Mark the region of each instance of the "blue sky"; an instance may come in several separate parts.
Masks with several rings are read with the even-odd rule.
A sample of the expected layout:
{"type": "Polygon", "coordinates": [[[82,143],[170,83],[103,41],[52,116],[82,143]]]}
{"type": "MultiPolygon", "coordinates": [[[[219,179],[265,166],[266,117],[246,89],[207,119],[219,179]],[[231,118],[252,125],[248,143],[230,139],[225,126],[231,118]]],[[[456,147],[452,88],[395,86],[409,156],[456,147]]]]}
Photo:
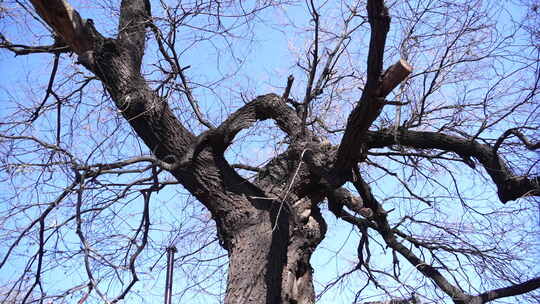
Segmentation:
{"type": "MultiPolygon", "coordinates": [[[[305,7],[301,4],[285,10],[270,10],[262,14],[260,21],[252,30],[257,36],[250,44],[249,31],[239,33],[243,39],[235,39],[227,51],[223,51],[226,44],[222,39],[201,43],[195,48],[189,48],[182,54],[183,66],[191,65],[187,75],[195,82],[211,83],[239,67],[239,72],[218,85],[211,85],[211,90],[198,87],[195,91],[203,112],[217,124],[224,119],[225,114],[241,105],[240,92],[250,97],[271,92],[281,94],[287,76],[292,73],[296,78],[293,96],[302,97],[306,77],[295,65],[298,55],[304,53],[310,34],[304,31],[308,25],[305,7]],[[284,23],[292,22],[301,27],[284,27],[284,23]]],[[[171,185],[154,197],[155,229],[152,236],[154,246],[147,251],[144,258],[160,265],[151,271],[141,264],[144,279],[136,288],[142,296],[135,295],[129,302],[136,303],[152,303],[160,300],[163,295],[165,258],[157,259],[174,238],[180,250],[177,257],[194,248],[197,240],[211,240],[215,235],[214,231],[198,231],[197,227],[211,227],[212,223],[206,211],[177,185],[171,185]]],[[[42,99],[52,65],[52,55],[13,56],[10,52],[0,51],[0,99],[4,106],[0,108],[0,118],[12,114],[14,104],[30,105],[42,99]]],[[[149,152],[138,145],[125,127],[115,129],[117,118],[111,105],[101,104],[100,85],[90,87],[83,99],[83,104],[94,110],[88,112],[103,120],[85,121],[83,115],[76,117],[72,124],[79,127],[72,142],[66,135],[67,144],[81,157],[85,157],[101,138],[101,134],[113,134],[124,140],[121,147],[113,147],[107,141],[102,148],[111,150],[110,161],[117,156],[136,155],[149,152]],[[82,141],[75,136],[89,136],[82,141]]],[[[320,245],[313,258],[317,289],[337,275],[349,270],[357,263],[356,248],[359,238],[358,232],[326,211],[325,217],[331,227],[324,242],[320,245]]],[[[189,285],[191,291],[185,294],[175,294],[174,302],[207,303],[216,299],[215,295],[224,289],[225,272],[219,267],[226,262],[224,257],[207,263],[202,273],[211,274],[217,271],[217,279],[200,283],[195,273],[200,265],[198,259],[223,255],[215,244],[199,256],[186,258],[183,265],[176,269],[175,290],[179,291],[189,285]]],[[[256,132],[243,132],[226,156],[233,162],[240,161],[256,164],[262,163],[285,146],[270,141],[276,132],[271,123],[265,121],[256,132]]],[[[467,194],[477,202],[476,208],[500,212],[504,209],[528,208],[525,201],[499,207],[492,184],[463,168],[451,166],[459,178],[460,189],[468,189],[467,194]]],[[[445,211],[456,209],[449,218],[437,218],[443,222],[467,225],[475,222],[473,213],[449,196],[454,193],[452,181],[440,167],[429,173],[438,176],[441,186],[425,183],[419,190],[439,196],[438,209],[445,211]]],[[[17,10],[17,17],[24,16],[30,27],[7,18],[0,20],[0,31],[13,42],[45,44],[51,41],[48,35],[27,16],[23,10],[17,10]]],[[[137,225],[142,199],[131,194],[111,210],[109,216],[116,212],[128,219],[110,230],[131,229],[137,225]]],[[[353,275],[325,295],[319,303],[346,303],[363,284],[364,276],[353,275]]],[[[49,272],[50,288],[61,287],[65,284],[86,279],[84,272],[66,260],[65,268],[49,272]]],[[[384,203],[399,217],[411,211],[431,219],[436,211],[414,201],[394,199],[384,203]]],[[[93,15],[99,30],[111,34],[116,17],[114,13],[101,18],[106,11],[86,3],[79,8],[83,17],[93,15]]],[[[25,131],[54,143],[55,116],[51,115],[37,121],[25,131]]],[[[398,198],[407,194],[397,183],[382,183],[373,189],[381,198],[390,197],[398,198]]],[[[538,215],[528,211],[522,217],[509,217],[507,221],[518,220],[524,231],[534,232],[539,220],[538,215]]],[[[63,55],[59,75],[66,75],[74,70],[85,70],[75,63],[75,57],[63,55]]],[[[373,261],[388,269],[392,256],[383,246],[373,245],[373,254],[387,251],[373,261]]],[[[7,273],[17,274],[23,261],[14,259],[9,270],[0,276],[3,282],[7,273]]],[[[64,235],[67,246],[76,246],[78,240],[73,230],[64,235]]],[[[154,62],[156,54],[155,46],[149,45],[144,62],[154,62]]],[[[359,67],[348,67],[349,62],[344,62],[345,68],[362,68],[366,58],[352,54],[350,58],[357,61],[359,67]]],[[[38,200],[37,191],[29,189],[28,193],[21,195],[20,200],[38,200]]],[[[407,266],[402,270],[412,274],[404,276],[412,282],[422,279],[407,266]]],[[[22,225],[40,210],[32,208],[18,224],[22,225]]],[[[373,181],[384,176],[379,169],[368,172],[373,181]]],[[[381,290],[369,289],[364,296],[376,295],[380,300],[383,294],[381,290]]],[[[531,256],[538,258],[538,243],[531,245],[531,256]]],[[[11,185],[0,183],[0,189],[7,193],[11,191],[11,185]]],[[[69,203],[58,216],[59,220],[69,212],[69,203]]],[[[364,43],[365,35],[358,35],[358,49],[364,43]]],[[[30,187],[33,174],[29,174],[23,182],[30,187]]],[[[170,103],[176,107],[186,106],[176,99],[170,103]]],[[[53,191],[40,199],[53,199],[56,195],[53,191]]],[[[105,217],[95,225],[111,225],[105,217]]],[[[337,115],[346,115],[349,103],[337,115]]],[[[385,113],[391,117],[395,111],[392,107],[385,113]]],[[[58,181],[54,186],[60,187],[68,181],[58,181]]],[[[447,89],[440,96],[455,94],[447,89]]],[[[105,286],[114,292],[118,285],[105,286]]],[[[330,25],[335,21],[329,17],[325,22],[330,25]]],[[[386,66],[396,60],[395,56],[387,61],[386,66]]],[[[90,157],[90,162],[97,162],[100,158],[90,157]]],[[[195,131],[201,131],[201,126],[193,125],[195,131]]],[[[534,275],[540,269],[528,269],[534,275]]],[[[144,71],[149,73],[153,67],[147,66],[144,71]]],[[[75,108],[65,110],[69,113],[75,113],[75,108]]],[[[405,173],[397,166],[395,172],[405,173]]],[[[42,188],[52,190],[53,185],[42,188]]],[[[185,31],[186,38],[192,33],[185,31]]],[[[513,13],[516,7],[509,6],[513,13]]]]}

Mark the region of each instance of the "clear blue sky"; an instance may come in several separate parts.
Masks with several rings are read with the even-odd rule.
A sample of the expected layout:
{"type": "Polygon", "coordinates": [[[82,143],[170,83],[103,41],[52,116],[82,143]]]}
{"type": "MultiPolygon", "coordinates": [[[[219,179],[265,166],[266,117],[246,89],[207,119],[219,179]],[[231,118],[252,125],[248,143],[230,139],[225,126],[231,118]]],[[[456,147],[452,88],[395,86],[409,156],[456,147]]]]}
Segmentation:
{"type": "MultiPolygon", "coordinates": [[[[301,96],[304,90],[305,76],[295,66],[297,54],[304,52],[309,35],[302,32],[300,28],[285,28],[281,24],[292,21],[306,27],[308,19],[305,6],[289,7],[286,12],[269,10],[261,15],[263,22],[257,24],[252,30],[257,34],[252,44],[239,39],[220,55],[216,51],[225,47],[222,41],[201,43],[198,48],[191,48],[182,55],[183,65],[192,67],[186,71],[193,80],[207,83],[216,80],[230,72],[234,66],[242,68],[232,78],[213,88],[215,95],[202,88],[196,90],[203,112],[215,122],[221,121],[228,112],[242,104],[238,94],[242,91],[251,97],[271,92],[280,93],[291,70],[296,78],[294,95],[301,96]]],[[[214,232],[189,233],[199,225],[212,225],[205,210],[198,204],[193,202],[179,186],[169,186],[155,198],[154,216],[157,220],[152,237],[157,247],[150,248],[145,256],[152,263],[156,263],[157,257],[175,236],[180,235],[185,239],[175,244],[180,248],[177,257],[188,252],[195,241],[215,236],[214,232]]],[[[52,65],[52,55],[35,55],[14,57],[10,52],[0,51],[0,112],[0,118],[10,114],[14,103],[28,105],[41,101],[52,65]]],[[[359,238],[358,232],[342,221],[338,221],[326,211],[325,215],[330,227],[327,237],[316,252],[312,261],[315,269],[316,287],[320,288],[336,276],[349,270],[357,263],[356,248],[359,238]]],[[[191,286],[190,292],[183,294],[175,294],[173,303],[206,303],[215,299],[211,292],[224,291],[224,280],[209,281],[197,287],[198,278],[193,277],[197,265],[196,259],[188,259],[187,263],[176,270],[175,291],[191,286]],[[204,289],[210,294],[202,294],[204,289]]],[[[231,161],[246,161],[253,165],[262,162],[280,149],[279,145],[270,144],[264,127],[259,133],[246,134],[246,139],[238,142],[227,155],[231,161]]],[[[130,299],[129,303],[153,303],[161,301],[164,283],[164,271],[148,271],[148,265],[141,265],[144,280],[135,287],[140,295],[130,299]]],[[[460,186],[468,190],[467,195],[477,199],[479,209],[491,209],[493,202],[498,203],[491,185],[477,176],[471,176],[471,171],[464,171],[458,173],[460,186]]],[[[14,43],[47,43],[51,41],[39,27],[32,26],[28,28],[9,19],[0,19],[0,31],[14,43]],[[33,34],[23,35],[31,29],[33,34]],[[36,35],[42,37],[36,41],[36,35]]],[[[346,303],[364,283],[363,277],[353,275],[342,284],[329,291],[320,303],[346,303]]],[[[86,279],[84,271],[78,267],[65,272],[60,268],[48,275],[52,289],[77,281],[86,279]]],[[[115,15],[102,18],[103,11],[81,6],[80,11],[84,18],[95,13],[94,19],[98,28],[106,33],[112,33],[115,15]]],[[[455,209],[454,218],[445,218],[439,220],[460,223],[460,217],[475,217],[466,208],[456,207],[457,201],[441,199],[439,207],[442,211],[455,209]]],[[[140,198],[117,210],[125,215],[135,214],[122,224],[127,229],[136,225],[139,218],[140,198]]],[[[382,195],[398,197],[405,191],[396,184],[387,184],[374,190],[382,195]]],[[[384,246],[374,245],[372,262],[388,266],[391,262],[391,254],[375,255],[385,250],[384,246]]],[[[47,119],[37,121],[34,132],[41,135],[54,128],[54,115],[47,119]]],[[[394,212],[396,217],[412,211],[424,212],[426,207],[417,203],[406,203],[394,212]]],[[[15,259],[7,270],[0,275],[0,285],[13,274],[19,274],[22,261],[15,259]]],[[[60,73],[65,73],[82,67],[75,65],[76,57],[63,55],[60,73]]],[[[89,152],[83,147],[90,147],[95,143],[75,142],[74,146],[81,157],[89,152]]],[[[537,225],[539,219],[534,213],[521,218],[526,229],[528,224],[537,225]]],[[[451,179],[442,172],[436,172],[442,185],[449,188],[453,187],[451,179]]],[[[223,257],[211,263],[203,272],[211,273],[226,261],[223,257]]],[[[154,62],[156,51],[150,46],[145,58],[146,62],[154,62]]],[[[136,155],[140,153],[139,146],[126,144],[128,154],[136,155]]],[[[405,266],[403,270],[412,274],[404,276],[412,282],[421,278],[405,266]]],[[[73,232],[64,236],[67,242],[78,243],[73,232]]],[[[381,290],[369,289],[365,295],[383,295],[381,290]]],[[[425,185],[424,191],[440,191],[444,195],[446,190],[437,190],[431,185],[425,185]]],[[[12,191],[9,185],[0,183],[0,192],[12,191]]],[[[96,124],[81,125],[90,133],[96,124]]],[[[538,258],[537,246],[531,246],[533,257],[538,258]]],[[[51,132],[44,137],[50,142],[55,141],[51,132]]],[[[199,257],[215,255],[211,249],[199,257]]],[[[0,257],[5,253],[4,244],[0,244],[0,257]]],[[[382,173],[375,171],[371,174],[374,180],[382,173]]],[[[224,278],[226,273],[218,271],[218,278],[224,278]]],[[[163,266],[166,261],[163,256],[158,263],[163,266]]],[[[505,207],[519,209],[520,204],[505,207]]],[[[357,58],[360,66],[365,58],[357,58]]],[[[539,273],[537,269],[528,269],[532,273],[539,273]]],[[[513,11],[518,9],[510,5],[509,10],[513,11]]],[[[67,262],[64,266],[75,267],[67,262]]],[[[115,119],[107,116],[108,122],[115,119]]],[[[28,194],[27,199],[36,198],[28,194]]],[[[119,286],[111,286],[112,291],[119,286]]]]}

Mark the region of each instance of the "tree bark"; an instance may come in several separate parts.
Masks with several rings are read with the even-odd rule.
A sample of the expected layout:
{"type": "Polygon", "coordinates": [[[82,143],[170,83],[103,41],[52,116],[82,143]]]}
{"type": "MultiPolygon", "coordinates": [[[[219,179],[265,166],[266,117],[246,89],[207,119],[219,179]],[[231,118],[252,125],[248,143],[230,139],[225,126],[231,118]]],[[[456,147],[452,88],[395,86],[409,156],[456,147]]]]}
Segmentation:
{"type": "MultiPolygon", "coordinates": [[[[79,57],[79,62],[99,77],[121,114],[160,161],[168,163],[172,173],[184,187],[209,209],[217,225],[218,233],[222,246],[229,252],[229,269],[225,303],[313,303],[315,298],[310,261],[311,254],[324,236],[326,226],[317,206],[324,196],[299,197],[292,192],[285,196],[286,189],[262,177],[257,186],[238,175],[221,155],[238,131],[261,119],[274,118],[281,128],[292,135],[298,132],[299,121],[290,117],[293,110],[285,106],[281,99],[275,95],[263,96],[233,115],[218,128],[196,137],[183,126],[174,115],[166,102],[154,93],[140,73],[140,66],[144,52],[145,24],[149,18],[149,8],[145,1],[122,1],[118,38],[104,38],[65,1],[57,0],[52,2],[32,0],[37,12],[72,49],[79,57]],[[178,165],[191,152],[188,162],[178,165]]],[[[278,174],[269,174],[268,177],[279,175],[286,180],[292,172],[280,170],[276,165],[268,168],[268,172],[278,170],[278,174]]]]}
{"type": "Polygon", "coordinates": [[[476,159],[484,168],[496,186],[500,201],[504,203],[525,196],[536,196],[540,195],[540,176],[531,177],[523,176],[519,176],[513,173],[502,158],[498,155],[493,147],[463,138],[434,132],[418,131],[412,131],[400,129],[397,134],[389,130],[384,130],[376,132],[367,132],[366,136],[366,140],[368,148],[380,148],[398,144],[408,147],[420,149],[437,149],[453,152],[463,159],[466,164],[475,169],[475,165],[471,158],[476,159]]]}
{"type": "MultiPolygon", "coordinates": [[[[141,65],[145,47],[145,32],[151,18],[149,3],[144,0],[121,1],[118,37],[107,38],[98,33],[90,20],[85,20],[64,0],[30,0],[38,13],[79,57],[79,63],[83,65],[101,80],[117,109],[155,156],[174,177],[208,209],[216,223],[220,243],[229,253],[229,267],[225,303],[314,303],[313,269],[310,264],[311,255],[326,233],[326,225],[318,206],[327,196],[332,210],[339,218],[342,205],[373,221],[387,245],[400,253],[424,275],[435,280],[440,288],[455,299],[469,299],[463,291],[447,282],[439,271],[423,262],[398,241],[386,218],[386,214],[356,170],[354,181],[351,177],[356,166],[369,148],[388,147],[398,139],[400,144],[416,148],[441,149],[454,152],[464,158],[474,157],[482,164],[497,186],[500,199],[504,202],[525,195],[540,195],[538,180],[515,177],[495,151],[488,146],[446,135],[427,132],[404,131],[399,135],[368,131],[383,109],[386,95],[410,73],[412,68],[404,61],[400,61],[383,73],[383,59],[386,37],[389,30],[390,18],[383,0],[369,0],[367,7],[371,36],[368,59],[367,82],[360,101],[349,116],[345,133],[337,150],[325,145],[305,128],[300,117],[282,98],[274,94],[260,96],[233,113],[220,125],[197,136],[189,131],[176,117],[166,101],[155,93],[141,74],[141,65]],[[241,176],[229,165],[223,154],[238,133],[258,121],[271,118],[292,142],[286,152],[276,157],[260,171],[255,181],[251,182],[241,176]],[[349,192],[339,188],[347,179],[353,181],[362,199],[352,197],[349,192]]],[[[501,289],[481,297],[493,298],[500,294],[512,294],[515,290],[501,289]]]]}

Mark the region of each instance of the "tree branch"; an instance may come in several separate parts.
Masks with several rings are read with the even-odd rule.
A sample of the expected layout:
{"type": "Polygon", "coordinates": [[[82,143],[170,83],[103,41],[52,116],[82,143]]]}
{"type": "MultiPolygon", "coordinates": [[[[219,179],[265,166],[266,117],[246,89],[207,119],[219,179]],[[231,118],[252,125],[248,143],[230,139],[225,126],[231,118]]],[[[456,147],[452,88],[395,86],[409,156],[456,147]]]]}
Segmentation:
{"type": "Polygon", "coordinates": [[[149,23],[151,16],[151,10],[149,0],[122,0],[120,8],[120,17],[118,31],[118,44],[126,47],[122,48],[128,53],[128,57],[132,60],[134,67],[137,67],[140,72],[140,67],[144,53],[145,43],[145,28],[149,23]]]}
{"type": "Polygon", "coordinates": [[[350,191],[344,188],[338,188],[333,191],[327,194],[329,208],[336,217],[340,217],[345,216],[341,207],[345,206],[349,209],[361,215],[366,218],[370,218],[373,214],[371,209],[365,207],[363,202],[361,198],[353,196],[350,191]]]}
{"type": "Polygon", "coordinates": [[[63,0],[42,1],[44,0],[31,0],[37,12],[77,53],[81,62],[99,77],[114,102],[118,110],[156,157],[168,168],[178,181],[196,196],[212,212],[226,208],[232,201],[244,203],[246,208],[251,207],[250,203],[245,197],[262,195],[251,184],[236,173],[223,158],[215,159],[208,152],[196,162],[190,163],[189,168],[174,165],[170,167],[162,162],[168,162],[172,159],[174,163],[184,158],[184,155],[195,142],[196,138],[176,117],[167,103],[152,90],[140,72],[140,65],[144,49],[144,28],[149,17],[149,8],[145,0],[128,1],[124,0],[122,4],[118,39],[106,39],[97,32],[90,21],[85,21],[63,0]],[[228,200],[223,200],[223,193],[233,187],[238,194],[238,185],[246,185],[244,196],[232,197],[228,200]]]}
{"type": "Polygon", "coordinates": [[[525,144],[526,148],[532,151],[540,149],[540,142],[534,143],[532,143],[526,138],[524,134],[519,131],[519,128],[513,128],[505,131],[497,140],[493,148],[494,152],[497,152],[503,141],[511,135],[514,135],[519,138],[522,143],[525,144]]]}
{"type": "Polygon", "coordinates": [[[383,68],[383,59],[387,34],[390,27],[390,18],[387,7],[385,5],[384,0],[368,0],[367,5],[368,19],[371,28],[371,32],[368,57],[367,62],[367,80],[364,92],[375,97],[381,95],[376,92],[379,88],[381,79],[380,78],[383,68]]]}
{"type": "Polygon", "coordinates": [[[470,159],[471,157],[477,159],[485,169],[497,187],[499,199],[504,203],[525,196],[540,196],[540,177],[538,176],[531,178],[524,176],[516,176],[510,169],[502,158],[489,146],[465,139],[440,133],[432,132],[400,130],[397,135],[389,132],[381,131],[375,132],[371,131],[367,132],[366,141],[368,148],[379,148],[388,147],[395,144],[420,149],[436,149],[453,152],[457,154],[469,164],[473,164],[470,159]]]}
{"type": "Polygon", "coordinates": [[[184,156],[180,163],[183,164],[188,163],[194,159],[206,146],[211,146],[214,153],[223,153],[232,143],[236,135],[242,130],[251,127],[255,122],[270,119],[274,120],[279,128],[286,133],[289,137],[294,138],[300,133],[301,122],[293,109],[288,106],[281,97],[275,94],[268,94],[259,96],[251,102],[245,105],[235,112],[230,115],[220,126],[202,133],[190,147],[188,151],[184,156]]]}
{"type": "Polygon", "coordinates": [[[287,79],[287,84],[284,92],[282,96],[282,99],[285,101],[287,101],[289,97],[292,86],[294,81],[294,77],[293,75],[289,75],[287,79]]]}
{"type": "Polygon", "coordinates": [[[40,17],[79,55],[93,48],[93,40],[88,31],[88,20],[82,19],[77,11],[73,9],[69,3],[63,0],[30,0],[40,17]]]}
{"type": "Polygon", "coordinates": [[[307,83],[305,96],[303,101],[304,109],[302,120],[305,124],[307,113],[307,108],[312,99],[319,93],[317,92],[313,92],[313,85],[315,78],[317,70],[318,65],[320,61],[319,54],[319,24],[319,18],[320,16],[312,0],[311,2],[310,0],[308,9],[314,23],[314,30],[313,51],[310,52],[313,58],[309,62],[309,66],[308,83],[307,83]]]}
{"type": "MultiPolygon", "coordinates": [[[[540,277],[538,277],[533,279],[514,285],[485,292],[477,296],[475,296],[473,301],[478,301],[478,303],[484,303],[505,297],[509,297],[523,294],[534,290],[540,288],[540,277]]],[[[475,304],[477,302],[472,302],[475,304]]]]}
{"type": "Polygon", "coordinates": [[[346,129],[339,148],[335,164],[335,168],[339,170],[348,170],[357,160],[356,147],[362,140],[370,126],[380,114],[383,108],[386,103],[384,99],[389,92],[409,75],[413,68],[406,61],[401,60],[393,66],[388,69],[386,73],[382,74],[383,58],[387,33],[388,33],[390,24],[390,17],[383,0],[369,0],[367,4],[368,18],[371,28],[371,36],[367,64],[367,81],[362,94],[360,101],[351,113],[348,119],[346,129]]]}
{"type": "Polygon", "coordinates": [[[53,93],[53,86],[57,71],[58,68],[60,55],[57,52],[54,57],[53,66],[47,87],[45,96],[40,104],[35,110],[31,117],[30,116],[29,122],[34,122],[39,116],[40,112],[42,108],[45,104],[48,99],[48,97],[53,93]]]}
{"type": "Polygon", "coordinates": [[[456,301],[469,299],[467,295],[460,289],[452,284],[434,267],[428,264],[420,258],[411,250],[398,241],[387,220],[387,213],[382,206],[374,196],[369,185],[364,181],[360,175],[358,168],[354,168],[355,172],[354,177],[353,184],[362,198],[366,207],[370,208],[373,212],[373,220],[376,224],[376,228],[379,232],[388,246],[398,252],[406,259],[419,271],[425,276],[433,280],[439,288],[456,301]]]}
{"type": "Polygon", "coordinates": [[[57,39],[52,45],[31,46],[19,44],[14,44],[7,40],[4,35],[0,34],[0,48],[4,48],[14,53],[15,56],[32,54],[41,53],[51,53],[53,54],[66,53],[70,51],[70,47],[63,42],[57,39]]]}

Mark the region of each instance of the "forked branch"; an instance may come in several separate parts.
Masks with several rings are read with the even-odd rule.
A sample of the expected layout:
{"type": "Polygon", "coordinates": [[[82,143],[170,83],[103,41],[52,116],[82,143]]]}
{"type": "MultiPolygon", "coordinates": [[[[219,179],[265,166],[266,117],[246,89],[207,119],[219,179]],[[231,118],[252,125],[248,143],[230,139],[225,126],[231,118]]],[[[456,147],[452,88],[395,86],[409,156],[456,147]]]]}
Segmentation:
{"type": "Polygon", "coordinates": [[[348,170],[359,160],[354,151],[358,145],[362,143],[364,136],[371,125],[380,114],[385,104],[385,97],[401,82],[405,79],[412,70],[412,67],[404,60],[400,60],[383,74],[382,72],[383,62],[383,58],[387,34],[389,30],[390,22],[390,17],[383,0],[370,0],[367,4],[368,18],[371,28],[371,36],[367,64],[368,68],[367,75],[367,81],[363,91],[361,99],[348,118],[346,129],[339,148],[335,166],[339,170],[348,170]]]}
{"type": "Polygon", "coordinates": [[[462,289],[448,281],[443,274],[438,269],[427,263],[399,241],[397,231],[391,227],[387,219],[387,214],[373,194],[369,185],[363,179],[360,175],[359,170],[355,168],[355,171],[353,184],[360,195],[366,207],[370,208],[373,213],[372,221],[367,221],[348,215],[344,219],[353,224],[358,226],[367,225],[371,228],[379,232],[387,245],[401,255],[426,277],[432,280],[443,291],[452,298],[453,301],[458,304],[480,304],[492,301],[501,298],[514,296],[526,293],[536,289],[540,288],[540,278],[536,278],[504,288],[491,290],[475,296],[468,295],[462,289]]]}
{"type": "Polygon", "coordinates": [[[502,158],[496,153],[492,147],[478,142],[441,133],[419,131],[399,130],[398,134],[382,131],[375,132],[369,131],[366,135],[366,143],[368,148],[378,148],[389,147],[398,143],[403,146],[419,149],[434,149],[453,152],[457,154],[469,164],[473,166],[472,158],[476,159],[484,168],[491,178],[497,187],[499,199],[504,203],[525,196],[540,196],[540,176],[530,178],[525,176],[521,176],[515,175],[502,158]]]}
{"type": "Polygon", "coordinates": [[[63,0],[30,0],[39,15],[76,53],[80,55],[87,51],[92,49],[93,45],[93,41],[88,30],[88,20],[82,19],[78,12],[67,2],[63,0]]]}
{"type": "Polygon", "coordinates": [[[300,132],[301,121],[296,114],[293,109],[289,107],[281,97],[275,94],[268,94],[259,96],[233,113],[220,125],[201,134],[190,147],[184,157],[180,162],[181,166],[187,164],[195,158],[206,147],[211,146],[214,153],[223,153],[232,143],[236,135],[241,131],[250,127],[258,121],[262,121],[268,119],[272,119],[276,122],[277,126],[291,138],[295,138],[300,132]]]}

